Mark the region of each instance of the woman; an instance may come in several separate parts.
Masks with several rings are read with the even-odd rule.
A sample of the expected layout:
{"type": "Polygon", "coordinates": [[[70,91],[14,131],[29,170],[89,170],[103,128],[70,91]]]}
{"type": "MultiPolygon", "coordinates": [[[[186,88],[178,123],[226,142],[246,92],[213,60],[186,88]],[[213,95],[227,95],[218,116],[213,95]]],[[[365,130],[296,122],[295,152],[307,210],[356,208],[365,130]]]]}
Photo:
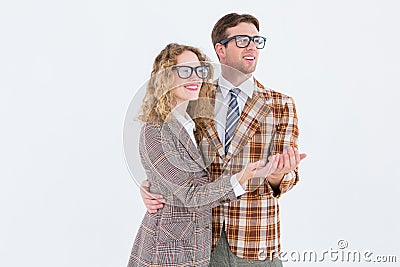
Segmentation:
{"type": "Polygon", "coordinates": [[[197,48],[176,44],[168,44],[155,59],[151,76],[143,102],[140,120],[144,122],[141,130],[140,141],[140,156],[148,178],[151,183],[151,192],[163,194],[166,200],[165,207],[155,214],[146,213],[136,237],[131,254],[128,266],[208,266],[211,249],[211,208],[236,199],[233,187],[238,181],[242,185],[253,177],[265,177],[274,171],[280,156],[272,156],[270,162],[263,167],[259,167],[261,162],[249,163],[246,168],[232,177],[222,177],[215,182],[209,183],[205,164],[196,143],[196,139],[201,140],[201,128],[212,120],[212,106],[208,98],[213,92],[214,88],[210,82],[212,69],[206,62],[207,58],[197,48]],[[191,115],[196,119],[196,125],[186,111],[191,110],[191,115]],[[192,133],[196,127],[196,136],[192,133]]]}

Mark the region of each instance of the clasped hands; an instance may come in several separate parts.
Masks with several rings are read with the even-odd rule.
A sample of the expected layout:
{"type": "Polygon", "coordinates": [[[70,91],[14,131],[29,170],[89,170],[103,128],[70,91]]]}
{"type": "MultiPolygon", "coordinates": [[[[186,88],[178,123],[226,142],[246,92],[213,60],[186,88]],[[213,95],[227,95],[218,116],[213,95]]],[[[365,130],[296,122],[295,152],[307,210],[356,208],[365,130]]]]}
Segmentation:
{"type": "MultiPolygon", "coordinates": [[[[299,154],[297,148],[289,147],[283,151],[282,154],[276,154],[271,156],[269,162],[265,165],[265,160],[261,160],[256,162],[248,163],[244,169],[239,173],[239,178],[241,176],[248,181],[249,177],[243,177],[247,173],[252,173],[253,177],[267,177],[268,181],[273,188],[278,188],[284,176],[284,175],[296,169],[301,161],[306,157],[306,154],[299,154]]],[[[145,205],[149,213],[156,213],[159,208],[163,208],[165,201],[164,197],[159,194],[150,193],[150,184],[147,180],[143,180],[141,187],[141,195],[145,205]]]]}

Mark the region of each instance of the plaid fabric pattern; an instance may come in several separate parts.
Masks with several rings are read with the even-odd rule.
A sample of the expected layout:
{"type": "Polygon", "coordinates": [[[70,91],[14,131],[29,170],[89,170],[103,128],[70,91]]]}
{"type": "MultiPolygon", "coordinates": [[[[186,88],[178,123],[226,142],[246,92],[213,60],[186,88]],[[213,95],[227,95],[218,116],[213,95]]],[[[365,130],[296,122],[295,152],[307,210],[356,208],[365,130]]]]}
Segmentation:
{"type": "Polygon", "coordinates": [[[151,192],[162,194],[166,200],[165,206],[155,214],[146,213],[135,239],[128,265],[129,267],[138,266],[208,266],[211,250],[211,208],[220,205],[225,202],[236,199],[229,177],[224,177],[213,183],[209,183],[208,175],[199,150],[193,143],[190,137],[182,125],[176,121],[162,124],[145,123],[141,130],[140,141],[140,150],[141,160],[147,174],[147,178],[151,183],[151,192]]]}
{"type": "MultiPolygon", "coordinates": [[[[297,147],[298,132],[296,111],[294,102],[290,97],[263,87],[259,82],[255,81],[257,87],[254,91],[252,98],[247,101],[241,115],[228,152],[226,156],[214,124],[210,125],[205,131],[205,136],[200,144],[204,161],[211,163],[209,169],[211,180],[216,181],[222,176],[231,175],[240,171],[247,163],[263,159],[267,159],[269,155],[282,152],[287,146],[297,147]]],[[[285,175],[278,191],[274,192],[268,182],[264,182],[264,179],[254,179],[247,185],[246,190],[251,192],[241,196],[239,201],[224,204],[213,209],[213,250],[220,237],[221,229],[224,225],[231,251],[240,258],[255,260],[260,260],[277,257],[280,250],[280,228],[278,199],[280,195],[288,191],[297,183],[299,178],[297,170],[285,175]]]]}

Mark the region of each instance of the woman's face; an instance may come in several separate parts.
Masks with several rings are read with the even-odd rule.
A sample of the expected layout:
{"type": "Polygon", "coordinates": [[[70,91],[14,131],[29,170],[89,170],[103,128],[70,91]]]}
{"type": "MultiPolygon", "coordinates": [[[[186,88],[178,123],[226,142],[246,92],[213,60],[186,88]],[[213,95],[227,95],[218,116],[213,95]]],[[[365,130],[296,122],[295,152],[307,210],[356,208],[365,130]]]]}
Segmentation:
{"type": "Polygon", "coordinates": [[[185,51],[177,57],[177,66],[173,67],[174,81],[172,92],[176,100],[176,106],[184,102],[191,100],[195,100],[198,98],[201,86],[202,86],[202,79],[196,74],[196,70],[200,75],[205,71],[201,65],[199,60],[196,54],[190,51],[185,51]],[[196,69],[196,67],[200,67],[196,69]]]}

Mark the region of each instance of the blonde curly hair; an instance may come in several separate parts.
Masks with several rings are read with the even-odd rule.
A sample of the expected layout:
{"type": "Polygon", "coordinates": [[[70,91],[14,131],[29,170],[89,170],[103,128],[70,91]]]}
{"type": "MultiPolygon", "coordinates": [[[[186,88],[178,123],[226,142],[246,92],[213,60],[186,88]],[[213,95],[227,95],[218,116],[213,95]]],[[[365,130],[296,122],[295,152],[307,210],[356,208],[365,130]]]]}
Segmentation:
{"type": "Polygon", "coordinates": [[[139,119],[144,122],[154,122],[161,123],[165,122],[168,116],[174,108],[176,101],[171,89],[174,82],[174,77],[171,68],[177,64],[177,57],[185,51],[192,51],[197,57],[202,65],[208,65],[210,68],[210,74],[208,78],[204,80],[199,93],[199,100],[190,101],[187,110],[195,122],[197,127],[203,127],[211,122],[214,115],[212,99],[215,99],[216,86],[212,83],[213,69],[207,57],[197,48],[190,46],[174,43],[170,43],[158,54],[154,61],[150,79],[147,86],[146,93],[143,100],[139,119]]]}

